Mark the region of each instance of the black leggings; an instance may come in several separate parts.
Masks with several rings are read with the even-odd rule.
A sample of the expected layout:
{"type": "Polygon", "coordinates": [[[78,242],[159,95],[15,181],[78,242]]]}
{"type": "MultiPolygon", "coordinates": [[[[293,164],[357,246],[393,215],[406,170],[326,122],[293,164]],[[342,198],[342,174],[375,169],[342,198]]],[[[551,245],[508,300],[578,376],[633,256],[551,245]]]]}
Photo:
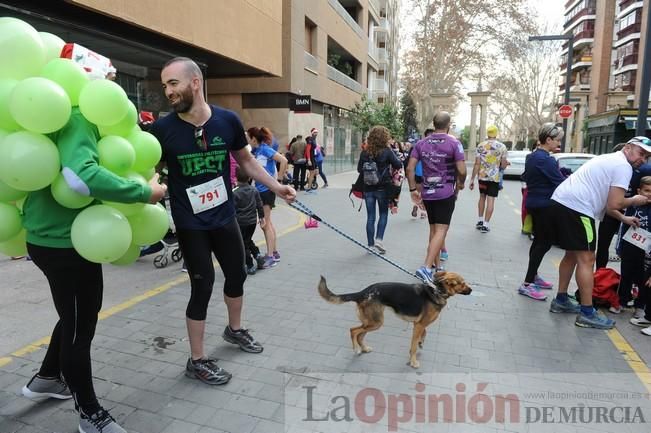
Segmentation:
{"type": "MultiPolygon", "coordinates": [[[[645,254],[643,250],[623,240],[621,242],[621,276],[618,291],[620,302],[624,307],[632,298],[631,291],[633,283],[638,286],[639,294],[635,301],[635,308],[644,308],[651,288],[645,287],[645,279],[644,262],[645,254]]],[[[651,305],[649,305],[649,311],[651,314],[651,305]]]]}
{"type": "Polygon", "coordinates": [[[293,167],[293,185],[295,190],[304,189],[306,177],[306,164],[297,164],[295,163],[293,167]]]}
{"type": "Polygon", "coordinates": [[[253,259],[254,259],[260,254],[260,250],[252,239],[252,237],[256,229],[257,225],[256,223],[248,225],[240,225],[240,230],[243,240],[245,251],[245,257],[246,265],[248,268],[252,267],[254,263],[253,259]]]}
{"type": "Polygon", "coordinates": [[[102,269],[100,264],[92,263],[81,257],[73,248],[56,248],[44,247],[28,244],[28,252],[33,261],[46,277],[49,283],[52,296],[59,319],[54,328],[46,354],[38,374],[45,377],[57,377],[62,374],[78,405],[87,413],[92,413],[99,407],[92,381],[90,349],[102,303],[103,289],[102,269]]]}
{"type": "Polygon", "coordinates": [[[532,216],[533,232],[534,237],[529,252],[529,259],[527,271],[525,278],[525,283],[533,283],[545,254],[551,249],[552,243],[550,239],[549,231],[548,208],[528,208],[526,212],[532,216]]]}
{"type": "Polygon", "coordinates": [[[608,266],[609,252],[610,245],[614,236],[617,232],[620,226],[620,222],[616,219],[606,214],[600,223],[598,228],[597,239],[596,264],[596,269],[608,266]]]}
{"type": "Polygon", "coordinates": [[[226,296],[233,298],[241,297],[243,293],[243,284],[246,278],[244,251],[242,237],[237,222],[234,217],[230,222],[220,228],[209,230],[195,230],[177,229],[177,238],[186,263],[191,285],[191,295],[186,311],[187,318],[200,321],[206,319],[208,305],[211,297],[215,276],[214,267],[212,261],[212,252],[217,258],[225,278],[223,291],[226,296]]]}

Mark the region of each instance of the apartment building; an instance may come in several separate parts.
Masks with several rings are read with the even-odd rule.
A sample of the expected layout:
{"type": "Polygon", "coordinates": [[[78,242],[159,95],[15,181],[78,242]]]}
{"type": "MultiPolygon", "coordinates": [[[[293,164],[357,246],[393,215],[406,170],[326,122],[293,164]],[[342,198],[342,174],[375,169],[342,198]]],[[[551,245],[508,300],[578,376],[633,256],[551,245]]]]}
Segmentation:
{"type": "MultiPolygon", "coordinates": [[[[642,57],[644,43],[643,36],[648,24],[649,0],[569,0],[566,4],[564,33],[574,35],[574,51],[570,81],[570,102],[574,109],[573,117],[568,121],[568,151],[600,153],[608,152],[613,145],[634,135],[636,111],[641,96],[639,90],[640,86],[642,57]]],[[[568,44],[564,43],[561,55],[561,75],[559,85],[559,103],[565,90],[568,44]]]]}
{"type": "Polygon", "coordinates": [[[284,0],[282,7],[283,33],[282,38],[282,70],[278,77],[240,77],[210,79],[208,83],[209,98],[218,104],[233,108],[240,113],[245,125],[268,125],[283,144],[297,134],[307,135],[313,126],[320,131],[320,139],[328,155],[325,168],[328,172],[348,170],[355,166],[362,138],[353,126],[347,111],[365,95],[378,103],[395,103],[397,90],[398,35],[397,30],[398,0],[284,0]],[[299,101],[304,104],[299,108],[294,101],[299,101]]]}
{"type": "Polygon", "coordinates": [[[377,102],[390,103],[396,100],[398,34],[397,25],[399,0],[140,0],[136,2],[125,0],[104,1],[100,0],[0,0],[0,16],[13,16],[27,21],[38,30],[53,33],[68,42],[76,42],[110,58],[118,70],[117,81],[141,111],[152,111],[155,115],[164,114],[169,110],[160,85],[160,69],[165,62],[176,55],[194,58],[205,74],[207,100],[238,112],[245,126],[269,126],[282,146],[296,134],[307,135],[313,126],[320,130],[320,141],[327,149],[326,172],[349,170],[356,162],[361,138],[352,125],[347,111],[366,94],[377,102]]]}

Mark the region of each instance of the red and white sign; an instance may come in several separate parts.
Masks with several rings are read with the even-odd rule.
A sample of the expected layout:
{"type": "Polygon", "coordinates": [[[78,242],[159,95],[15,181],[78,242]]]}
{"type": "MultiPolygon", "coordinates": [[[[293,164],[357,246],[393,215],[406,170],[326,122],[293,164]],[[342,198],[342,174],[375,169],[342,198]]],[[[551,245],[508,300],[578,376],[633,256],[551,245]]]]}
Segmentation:
{"type": "Polygon", "coordinates": [[[566,119],[572,117],[573,111],[573,110],[572,106],[568,105],[561,105],[558,110],[558,114],[561,118],[566,119]]]}

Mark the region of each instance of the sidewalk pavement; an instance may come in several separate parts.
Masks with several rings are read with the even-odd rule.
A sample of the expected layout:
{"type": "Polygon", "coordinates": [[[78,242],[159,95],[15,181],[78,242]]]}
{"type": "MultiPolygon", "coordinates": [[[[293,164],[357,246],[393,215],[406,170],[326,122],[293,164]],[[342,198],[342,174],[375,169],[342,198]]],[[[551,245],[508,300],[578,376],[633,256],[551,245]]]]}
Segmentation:
{"type": "MultiPolygon", "coordinates": [[[[351,350],[349,328],[358,324],[353,304],[329,305],[315,291],[321,274],[327,278],[329,288],[336,293],[355,291],[377,281],[415,282],[413,278],[367,252],[322,225],[316,229],[303,229],[304,216],[281,203],[274,212],[281,261],[277,266],[249,277],[245,285],[244,323],[265,347],[263,354],[248,354],[221,340],[227,314],[219,292],[222,276],[217,270],[216,288],[208,315],[206,349],[234,378],[225,386],[212,387],[184,376],[184,366],[189,353],[184,317],[188,294],[187,278],[175,273],[179,266],[159,271],[137,267],[106,272],[106,281],[125,273],[146,272],[150,284],[131,289],[131,297],[146,294],[106,310],[98,326],[92,353],[95,382],[100,401],[130,433],[232,433],[424,431],[523,432],[649,431],[643,424],[565,423],[543,422],[541,407],[629,407],[638,408],[646,419],[651,420],[648,365],[637,358],[619,332],[575,328],[574,316],[549,313],[549,299],[542,303],[516,294],[526,269],[529,240],[520,234],[519,182],[510,181],[498,200],[490,234],[475,231],[477,192],[462,191],[446,243],[450,257],[446,268],[460,273],[473,288],[472,296],[453,296],[437,321],[429,327],[425,347],[419,352],[420,370],[407,366],[411,326],[387,310],[384,327],[365,338],[375,351],[356,357],[351,350]],[[449,396],[458,405],[458,395],[479,398],[480,381],[490,388],[485,392],[494,399],[499,390],[519,397],[527,422],[492,422],[486,423],[468,413],[445,422],[418,421],[419,409],[389,398],[383,407],[384,418],[360,417],[370,400],[358,400],[360,389],[413,396],[423,392],[449,396]],[[405,411],[399,429],[392,431],[392,409],[405,411]],[[535,398],[530,391],[548,391],[547,397],[535,398]],[[554,400],[548,392],[566,393],[554,400]],[[344,401],[351,405],[347,422],[344,401]]],[[[34,403],[20,395],[20,389],[37,370],[45,352],[43,344],[0,359],[0,433],[76,432],[77,418],[71,401],[34,403]]],[[[330,176],[330,187],[313,194],[300,193],[298,199],[331,224],[365,244],[365,209],[360,212],[347,200],[354,173],[330,176]]],[[[412,218],[406,187],[398,215],[390,215],[384,242],[388,257],[413,271],[423,263],[428,230],[426,221],[412,218]]],[[[540,274],[556,284],[561,251],[554,249],[545,257],[540,274]]],[[[35,321],[45,320],[50,328],[54,318],[26,314],[14,320],[25,330],[35,321]]],[[[618,326],[629,332],[628,317],[620,316],[618,326]]]]}

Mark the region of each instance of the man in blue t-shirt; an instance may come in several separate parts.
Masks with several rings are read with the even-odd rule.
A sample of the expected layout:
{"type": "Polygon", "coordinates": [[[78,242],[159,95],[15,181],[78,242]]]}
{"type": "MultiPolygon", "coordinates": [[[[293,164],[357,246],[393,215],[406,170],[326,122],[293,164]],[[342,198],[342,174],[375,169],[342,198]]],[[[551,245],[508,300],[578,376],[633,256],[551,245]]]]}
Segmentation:
{"type": "Polygon", "coordinates": [[[215,277],[211,254],[217,258],[224,275],[224,300],[227,306],[229,323],[222,336],[226,341],[237,345],[246,352],[260,353],[264,348],[240,325],[243,299],[243,284],[246,278],[243,241],[236,221],[232,193],[229,152],[233,155],[239,166],[253,179],[266,185],[277,195],[291,203],[297,193],[289,186],[281,185],[258,164],[246,147],[247,143],[242,124],[235,113],[206,103],[203,92],[204,83],[201,71],[193,60],[181,57],[170,60],[163,66],[161,77],[164,93],[175,112],[154,123],[151,132],[159,139],[163,151],[161,163],[167,165],[171,208],[177,231],[177,236],[190,278],[191,294],[186,311],[186,318],[191,354],[186,365],[186,375],[213,385],[226,384],[232,375],[216,365],[216,360],[205,357],[204,349],[205,319],[215,277]]]}

